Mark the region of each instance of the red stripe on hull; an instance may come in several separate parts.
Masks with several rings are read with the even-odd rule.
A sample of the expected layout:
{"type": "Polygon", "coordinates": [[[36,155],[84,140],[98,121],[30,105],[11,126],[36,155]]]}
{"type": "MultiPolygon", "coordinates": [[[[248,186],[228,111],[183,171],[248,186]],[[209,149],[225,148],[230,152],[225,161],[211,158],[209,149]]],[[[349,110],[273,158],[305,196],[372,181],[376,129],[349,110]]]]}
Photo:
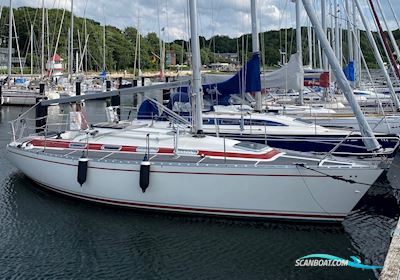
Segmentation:
{"type": "Polygon", "coordinates": [[[75,197],[83,200],[87,200],[110,205],[124,206],[134,208],[156,210],[163,210],[173,212],[180,212],[198,214],[204,214],[226,216],[233,216],[255,218],[277,218],[294,219],[309,220],[334,221],[338,222],[344,220],[346,215],[342,215],[334,214],[336,215],[322,214],[300,213],[268,212],[260,212],[250,211],[213,209],[207,208],[194,208],[190,207],[174,206],[155,204],[151,204],[132,202],[108,199],[84,195],[54,188],[33,180],[44,187],[55,192],[63,194],[67,196],[75,197]]]}

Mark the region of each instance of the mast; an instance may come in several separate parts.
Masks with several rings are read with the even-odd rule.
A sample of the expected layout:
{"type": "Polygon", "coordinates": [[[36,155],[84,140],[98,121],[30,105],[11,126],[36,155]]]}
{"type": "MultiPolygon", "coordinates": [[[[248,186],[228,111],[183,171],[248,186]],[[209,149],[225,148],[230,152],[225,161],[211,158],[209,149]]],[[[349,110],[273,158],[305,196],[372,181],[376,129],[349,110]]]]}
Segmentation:
{"type": "MultiPolygon", "coordinates": [[[[88,39],[87,28],[87,24],[86,13],[87,5],[88,1],[87,0],[85,1],[84,16],[84,35],[85,41],[87,37],[88,39]]],[[[88,68],[88,61],[87,57],[88,51],[88,43],[85,43],[86,49],[84,50],[83,57],[85,61],[84,71],[86,75],[88,68]]]]}
{"type": "Polygon", "coordinates": [[[318,48],[317,46],[318,52],[318,56],[320,63],[320,67],[322,70],[322,53],[321,44],[318,40],[318,48]]]}
{"type": "Polygon", "coordinates": [[[74,6],[73,4],[73,0],[71,0],[71,19],[70,44],[70,59],[69,64],[70,62],[69,74],[71,78],[73,74],[73,70],[74,52],[74,46],[73,42],[74,34],[74,17],[73,10],[74,6]]]}
{"type": "MultiPolygon", "coordinates": [[[[62,29],[64,19],[65,15],[65,7],[63,10],[60,26],[59,28],[56,42],[53,56],[50,58],[51,64],[52,65],[54,65],[54,58],[57,53],[60,37],[62,29]]],[[[53,68],[55,67],[50,67],[49,74],[49,76],[51,76],[53,72],[53,68]]],[[[67,44],[69,47],[69,28],[68,30],[67,44]]]]}
{"type": "MultiPolygon", "coordinates": [[[[322,28],[325,39],[327,35],[326,10],[326,0],[321,0],[321,14],[322,28]]],[[[327,58],[325,54],[326,53],[322,54],[322,61],[320,59],[320,64],[322,63],[322,68],[324,72],[328,72],[329,71],[328,67],[327,58]]],[[[329,99],[328,90],[329,89],[325,88],[323,90],[323,99],[326,101],[330,100],[329,99]]],[[[315,27],[314,29],[314,35],[315,33],[315,27]]],[[[332,27],[331,29],[331,34],[332,32],[332,27]]]]}
{"type": "Polygon", "coordinates": [[[41,79],[43,79],[45,74],[43,73],[45,72],[44,68],[44,58],[45,40],[45,13],[44,4],[44,0],[42,0],[42,18],[41,35],[41,79]]]}
{"type": "Polygon", "coordinates": [[[343,64],[343,30],[342,25],[343,24],[339,23],[339,60],[341,63],[341,67],[343,64]]]}
{"type": "Polygon", "coordinates": [[[51,58],[50,57],[50,35],[49,20],[48,9],[46,9],[46,33],[47,49],[47,58],[46,63],[48,60],[49,62],[51,58]]]}
{"type": "Polygon", "coordinates": [[[334,0],[334,13],[335,31],[335,48],[336,56],[339,61],[339,63],[342,67],[342,62],[340,59],[340,50],[341,52],[340,45],[340,39],[339,20],[339,10],[337,2],[337,0],[334,0]]]}
{"type": "Polygon", "coordinates": [[[68,28],[67,39],[68,55],[68,76],[70,72],[70,66],[71,68],[70,61],[71,52],[70,49],[70,28],[68,28]]]}
{"type": "Polygon", "coordinates": [[[139,33],[139,12],[138,15],[138,23],[136,31],[135,48],[134,65],[134,77],[136,77],[136,72],[138,56],[138,40],[140,40],[139,33]]]}
{"type": "MultiPolygon", "coordinates": [[[[300,60],[301,67],[303,67],[302,50],[302,41],[301,22],[301,5],[300,1],[302,0],[296,0],[296,4],[295,2],[296,8],[296,47],[297,53],[299,57],[299,62],[300,60]]],[[[303,105],[304,104],[303,95],[303,89],[299,90],[299,99],[298,101],[299,105],[303,105]]]]}
{"type": "Polygon", "coordinates": [[[381,70],[384,75],[387,85],[391,94],[392,99],[397,110],[399,110],[400,108],[400,102],[397,96],[392,83],[389,75],[386,69],[382,58],[377,45],[374,38],[369,26],[369,24],[366,19],[362,11],[362,9],[358,1],[359,0],[352,0],[355,1],[355,2],[363,23],[365,29],[367,34],[368,39],[374,51],[375,59],[376,59],[381,70]]]}
{"type": "MultiPolygon", "coordinates": [[[[252,35],[252,49],[253,53],[259,53],[259,46],[258,33],[257,26],[256,1],[258,0],[251,0],[251,15],[252,35]]],[[[261,92],[256,92],[255,95],[256,102],[256,106],[255,110],[259,112],[262,110],[262,97],[261,92]]]]}
{"type": "Polygon", "coordinates": [[[30,33],[30,42],[31,40],[30,49],[30,61],[31,71],[31,75],[33,75],[33,49],[34,45],[33,40],[34,36],[33,38],[33,24],[31,24],[30,33]]]}
{"type": "Polygon", "coordinates": [[[351,23],[350,15],[352,14],[349,3],[349,0],[345,0],[345,6],[347,14],[348,15],[347,18],[346,23],[347,21],[347,29],[348,47],[348,61],[350,62],[354,61],[353,52],[353,41],[351,23]]]}
{"type": "MultiPolygon", "coordinates": [[[[385,16],[381,5],[379,1],[377,1],[378,7],[382,16],[387,31],[395,52],[398,60],[400,59],[400,51],[395,38],[391,29],[390,29],[385,16]]],[[[397,63],[395,59],[395,65],[394,63],[393,67],[397,67],[396,63],[397,63]]]]}
{"type": "Polygon", "coordinates": [[[12,18],[13,26],[15,37],[18,58],[20,69],[21,76],[22,74],[23,76],[23,68],[21,58],[19,46],[18,37],[15,23],[15,19],[13,13],[12,14],[12,18]]]}
{"type": "Polygon", "coordinates": [[[308,47],[309,63],[311,70],[313,67],[313,61],[312,44],[312,31],[311,24],[309,21],[307,29],[308,33],[307,32],[308,43],[308,47]]]}
{"type": "Polygon", "coordinates": [[[103,30],[103,68],[104,72],[106,68],[106,28],[105,24],[107,23],[104,23],[103,30]]]}
{"type": "Polygon", "coordinates": [[[160,78],[163,82],[164,81],[165,71],[165,44],[161,37],[161,33],[160,35],[159,43],[160,47],[160,78]]]}
{"type": "Polygon", "coordinates": [[[10,0],[9,9],[9,20],[8,45],[8,71],[7,84],[10,89],[11,72],[12,64],[12,23],[13,14],[12,1],[12,0],[10,0]]]}
{"type": "Polygon", "coordinates": [[[190,12],[190,24],[191,34],[192,56],[192,68],[193,72],[192,83],[192,91],[195,98],[195,104],[194,127],[195,131],[193,132],[197,135],[203,135],[202,120],[202,96],[201,73],[200,48],[200,46],[197,28],[197,0],[189,0],[190,12]]]}
{"type": "MultiPolygon", "coordinates": [[[[326,37],[327,32],[326,15],[326,0],[321,0],[321,14],[322,28],[325,35],[326,37]]],[[[327,58],[325,54],[323,54],[322,59],[323,70],[326,71],[328,71],[328,67],[327,58]]]]}
{"type": "Polygon", "coordinates": [[[363,137],[363,141],[369,151],[373,151],[381,149],[380,145],[376,139],[373,132],[361,110],[361,109],[354,96],[353,91],[349,84],[333,51],[327,39],[315,13],[312,7],[311,0],[303,0],[303,5],[313,25],[320,42],[335,75],[338,83],[341,88],[353,111],[358,121],[361,133],[363,137]]]}
{"type": "MultiPolygon", "coordinates": [[[[357,89],[360,85],[361,79],[361,53],[359,47],[354,47],[354,54],[355,74],[355,86],[357,89]]],[[[358,27],[357,10],[355,1],[354,0],[352,1],[353,5],[353,17],[354,33],[354,37],[353,46],[357,46],[357,42],[360,42],[360,33],[358,27]]]]}
{"type": "Polygon", "coordinates": [[[138,69],[138,76],[141,76],[141,37],[139,29],[140,31],[140,24],[138,27],[138,67],[137,65],[138,69]]]}
{"type": "Polygon", "coordinates": [[[385,33],[384,32],[376,12],[375,7],[372,1],[372,0],[367,1],[369,2],[371,9],[380,33],[384,42],[384,46],[388,53],[390,62],[393,66],[395,71],[395,73],[398,79],[400,79],[400,71],[397,66],[396,60],[393,55],[393,53],[390,47],[385,33]]]}
{"type": "MultiPolygon", "coordinates": [[[[84,51],[84,52],[83,56],[84,54],[85,63],[84,72],[87,73],[87,65],[88,67],[87,61],[88,63],[87,55],[88,51],[87,50],[87,42],[85,45],[86,47],[84,51]]],[[[88,35],[87,34],[87,24],[86,17],[85,15],[84,24],[84,36],[86,39],[88,35]]]]}

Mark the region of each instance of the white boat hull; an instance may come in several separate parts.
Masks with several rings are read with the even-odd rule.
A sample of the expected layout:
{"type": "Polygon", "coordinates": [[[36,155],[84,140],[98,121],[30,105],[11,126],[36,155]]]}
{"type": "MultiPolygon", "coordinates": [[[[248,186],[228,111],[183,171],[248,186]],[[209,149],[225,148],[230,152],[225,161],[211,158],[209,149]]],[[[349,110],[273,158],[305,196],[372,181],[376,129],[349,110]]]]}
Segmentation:
{"type": "MultiPolygon", "coordinates": [[[[190,213],[258,218],[272,218],[329,221],[342,221],[371,186],[360,184],[354,184],[330,178],[299,166],[289,168],[285,166],[262,167],[242,165],[234,167],[222,164],[217,165],[187,164],[183,163],[169,164],[154,163],[151,165],[150,182],[148,189],[143,193],[139,186],[139,174],[140,162],[128,162],[89,160],[86,182],[81,187],[77,180],[77,158],[69,158],[47,154],[41,151],[35,152],[11,146],[7,146],[9,160],[27,176],[38,183],[52,190],[69,196],[101,203],[148,209],[190,213]]],[[[371,184],[378,178],[382,171],[381,169],[358,169],[357,173],[361,181],[371,184]]],[[[357,180],[354,176],[354,166],[345,171],[342,166],[339,173],[346,174],[343,178],[357,180]]],[[[339,169],[331,166],[322,169],[325,174],[335,175],[339,169]]]]}
{"type": "MultiPolygon", "coordinates": [[[[382,116],[378,116],[374,117],[368,115],[367,120],[374,132],[379,133],[387,133],[400,134],[400,116],[387,116],[386,119],[382,116]]],[[[355,117],[342,117],[323,117],[313,118],[303,117],[302,120],[312,121],[319,125],[329,128],[340,128],[352,130],[359,130],[359,125],[355,117]]]]}

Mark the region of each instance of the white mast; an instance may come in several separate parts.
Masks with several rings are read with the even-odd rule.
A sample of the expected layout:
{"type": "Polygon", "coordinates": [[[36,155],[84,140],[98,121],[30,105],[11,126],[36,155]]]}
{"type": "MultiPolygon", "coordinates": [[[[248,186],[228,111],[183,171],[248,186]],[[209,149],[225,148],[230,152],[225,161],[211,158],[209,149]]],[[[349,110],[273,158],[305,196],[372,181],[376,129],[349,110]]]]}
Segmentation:
{"type": "Polygon", "coordinates": [[[308,45],[309,59],[309,63],[311,70],[313,67],[313,61],[312,44],[312,31],[311,24],[309,21],[307,29],[308,33],[307,32],[308,41],[308,45]]]}
{"type": "Polygon", "coordinates": [[[79,73],[79,67],[78,69],[79,65],[79,53],[77,50],[75,57],[76,55],[75,62],[75,71],[78,76],[79,73]]]}
{"type": "MultiPolygon", "coordinates": [[[[58,32],[56,43],[53,56],[50,58],[51,64],[49,65],[54,65],[54,58],[57,53],[60,37],[62,29],[64,19],[65,15],[65,9],[64,7],[63,12],[60,25],[58,32]]],[[[51,76],[53,71],[53,68],[55,67],[50,67],[49,76],[51,76]]],[[[68,38],[67,36],[68,42],[68,46],[69,44],[69,28],[68,31],[68,38]]]]}
{"type": "Polygon", "coordinates": [[[71,0],[71,19],[70,44],[70,58],[69,65],[70,63],[69,74],[71,78],[73,74],[73,70],[74,52],[74,46],[73,42],[74,36],[74,18],[73,9],[74,5],[73,4],[73,0],[71,0]]]}
{"type": "Polygon", "coordinates": [[[352,13],[349,3],[349,0],[345,0],[345,5],[347,17],[347,28],[348,46],[348,58],[349,62],[350,62],[354,61],[353,50],[353,41],[351,24],[351,20],[350,16],[352,13]]]}
{"type": "Polygon", "coordinates": [[[355,1],[355,2],[363,23],[365,29],[367,34],[368,39],[374,51],[374,55],[382,72],[383,73],[388,87],[391,94],[392,99],[397,110],[400,110],[400,102],[397,96],[393,86],[392,82],[388,73],[386,69],[382,58],[377,45],[374,38],[369,26],[369,24],[366,19],[362,11],[362,9],[358,1],[359,0],[352,0],[355,1]]]}
{"type": "Polygon", "coordinates": [[[13,13],[12,14],[12,18],[13,26],[16,42],[17,53],[19,62],[20,70],[21,75],[23,75],[23,68],[21,58],[19,46],[18,39],[18,37],[15,23],[15,19],[13,13]]]}
{"type": "MultiPolygon", "coordinates": [[[[138,7],[136,7],[137,13],[137,26],[136,31],[135,48],[134,65],[134,77],[136,77],[136,72],[138,61],[139,42],[140,38],[140,34],[139,30],[140,24],[140,13],[138,7]]],[[[139,77],[139,72],[138,75],[139,77]]]]}
{"type": "Polygon", "coordinates": [[[105,24],[107,23],[104,23],[103,32],[103,68],[104,72],[106,68],[106,26],[105,24]]]}
{"type": "MultiPolygon", "coordinates": [[[[325,37],[326,39],[327,33],[326,12],[326,0],[321,0],[321,13],[322,29],[325,37]]],[[[329,71],[326,54],[324,52],[322,55],[322,67],[323,71],[327,72],[329,71]]],[[[323,99],[326,101],[330,100],[329,99],[328,90],[329,89],[325,88],[323,90],[323,99]]],[[[332,27],[331,29],[331,35],[332,33],[332,27]]],[[[314,31],[315,33],[315,29],[314,27],[314,31]]],[[[320,62],[321,64],[321,59],[320,62]]]]}
{"type": "MultiPolygon", "coordinates": [[[[355,86],[357,89],[360,85],[361,77],[361,58],[360,60],[361,54],[359,47],[355,47],[354,50],[354,54],[355,74],[355,86]]],[[[358,28],[357,11],[356,4],[354,0],[353,1],[353,16],[354,34],[354,39],[353,46],[358,46],[356,42],[360,42],[360,33],[358,28]]]]}
{"type": "Polygon", "coordinates": [[[50,35],[49,20],[48,9],[46,9],[46,33],[47,49],[47,58],[46,62],[50,61],[51,57],[50,56],[50,35]]]}
{"type": "Polygon", "coordinates": [[[70,49],[70,28],[68,28],[67,38],[68,54],[68,76],[70,72],[70,66],[71,68],[70,61],[71,52],[70,49]]]}
{"type": "Polygon", "coordinates": [[[8,45],[8,71],[7,84],[10,89],[11,72],[12,64],[12,23],[13,13],[12,4],[12,0],[10,0],[9,9],[9,20],[8,45]]]}
{"type": "Polygon", "coordinates": [[[342,66],[342,62],[340,58],[340,51],[341,53],[340,44],[340,39],[339,20],[339,8],[337,2],[337,0],[334,0],[334,13],[335,31],[335,46],[336,56],[339,61],[340,66],[342,66]]]}
{"type": "MultiPolygon", "coordinates": [[[[325,35],[326,37],[327,32],[326,15],[326,0],[321,0],[321,14],[322,28],[325,35]]],[[[327,58],[325,54],[323,54],[322,59],[323,70],[326,71],[328,71],[328,67],[327,58]]]]}
{"type": "Polygon", "coordinates": [[[192,68],[193,72],[192,83],[192,91],[195,96],[195,104],[194,127],[195,131],[193,132],[197,135],[203,135],[202,122],[202,96],[201,73],[200,48],[199,39],[197,29],[197,0],[189,0],[190,12],[190,22],[191,34],[192,56],[192,68]]]}
{"type": "Polygon", "coordinates": [[[139,20],[138,29],[138,42],[137,40],[138,44],[138,67],[137,65],[138,69],[138,76],[141,76],[141,43],[140,26],[140,22],[139,20]]]}
{"type": "MultiPolygon", "coordinates": [[[[299,62],[300,60],[301,67],[303,67],[302,50],[302,42],[301,23],[301,0],[295,0],[296,10],[296,47],[297,53],[299,57],[299,62]]],[[[303,89],[299,90],[299,102],[298,100],[299,105],[303,105],[304,104],[303,95],[303,89]]]]}
{"type": "Polygon", "coordinates": [[[371,151],[378,150],[382,148],[376,139],[373,132],[361,110],[361,109],[354,96],[353,91],[349,84],[335,55],[330,45],[320,24],[313,8],[312,7],[311,0],[303,0],[303,5],[313,25],[320,42],[335,75],[338,83],[341,88],[353,111],[358,121],[361,133],[363,137],[363,141],[367,149],[371,151]]]}
{"type": "MultiPolygon", "coordinates": [[[[88,39],[87,28],[86,12],[87,6],[87,2],[88,2],[87,0],[85,1],[84,16],[84,35],[85,41],[87,37],[88,39]]],[[[85,44],[86,47],[84,51],[83,57],[85,60],[85,66],[83,72],[84,70],[85,74],[87,73],[88,63],[87,55],[88,53],[88,46],[86,41],[85,44]]],[[[83,67],[82,68],[83,70],[83,67]]]]}
{"type": "Polygon", "coordinates": [[[318,40],[318,48],[317,46],[318,52],[318,56],[320,63],[320,67],[322,70],[322,53],[321,44],[318,40]]]}
{"type": "Polygon", "coordinates": [[[45,40],[45,13],[44,4],[44,0],[42,0],[42,19],[41,36],[41,78],[43,79],[45,74],[43,73],[45,72],[44,67],[45,69],[44,62],[44,58],[45,40]]]}
{"type": "Polygon", "coordinates": [[[33,32],[33,24],[31,24],[30,33],[31,31],[30,38],[30,54],[31,58],[30,56],[31,71],[31,75],[33,75],[33,50],[34,46],[33,39],[34,39],[33,32]]]}
{"type": "MultiPolygon", "coordinates": [[[[89,47],[87,46],[88,42],[86,42],[85,45],[86,48],[85,48],[83,56],[84,56],[85,64],[84,70],[82,70],[86,73],[87,73],[88,61],[87,56],[88,52],[87,48],[89,47]]],[[[88,38],[87,29],[87,23],[86,16],[85,14],[84,25],[84,37],[87,38],[88,38]]]]}
{"type": "MultiPolygon", "coordinates": [[[[251,14],[252,34],[252,49],[253,53],[259,53],[259,46],[258,33],[257,26],[256,1],[258,0],[251,0],[251,14]]],[[[255,93],[256,104],[256,108],[255,109],[260,112],[262,109],[262,98],[261,91],[260,93],[259,91],[255,93]]]]}

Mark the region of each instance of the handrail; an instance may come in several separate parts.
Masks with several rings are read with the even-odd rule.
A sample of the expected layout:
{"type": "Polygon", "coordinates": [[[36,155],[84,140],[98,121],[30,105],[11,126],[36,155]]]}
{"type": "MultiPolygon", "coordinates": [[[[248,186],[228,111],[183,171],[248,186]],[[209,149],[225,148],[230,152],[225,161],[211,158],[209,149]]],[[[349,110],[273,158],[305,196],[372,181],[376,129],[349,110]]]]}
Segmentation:
{"type": "Polygon", "coordinates": [[[146,96],[144,96],[146,100],[148,100],[154,104],[159,108],[161,108],[165,113],[166,111],[167,115],[171,117],[175,120],[181,123],[190,127],[192,127],[192,125],[189,121],[182,117],[178,114],[168,108],[155,100],[146,96]]]}
{"type": "Polygon", "coordinates": [[[59,131],[64,131],[68,129],[69,124],[69,114],[58,114],[54,119],[47,116],[40,117],[36,118],[27,118],[23,117],[28,115],[24,114],[15,119],[9,122],[11,128],[9,132],[11,135],[11,141],[15,142],[26,137],[30,137],[36,135],[38,135],[37,131],[38,129],[44,132],[45,138],[47,138],[47,135],[50,130],[59,131]],[[39,126],[36,125],[37,121],[42,121],[43,125],[39,126]]]}
{"type": "Polygon", "coordinates": [[[344,138],[332,149],[324,156],[320,162],[320,164],[323,164],[323,161],[333,154],[348,138],[349,140],[349,138],[354,131],[350,131],[350,133],[344,138]]]}

